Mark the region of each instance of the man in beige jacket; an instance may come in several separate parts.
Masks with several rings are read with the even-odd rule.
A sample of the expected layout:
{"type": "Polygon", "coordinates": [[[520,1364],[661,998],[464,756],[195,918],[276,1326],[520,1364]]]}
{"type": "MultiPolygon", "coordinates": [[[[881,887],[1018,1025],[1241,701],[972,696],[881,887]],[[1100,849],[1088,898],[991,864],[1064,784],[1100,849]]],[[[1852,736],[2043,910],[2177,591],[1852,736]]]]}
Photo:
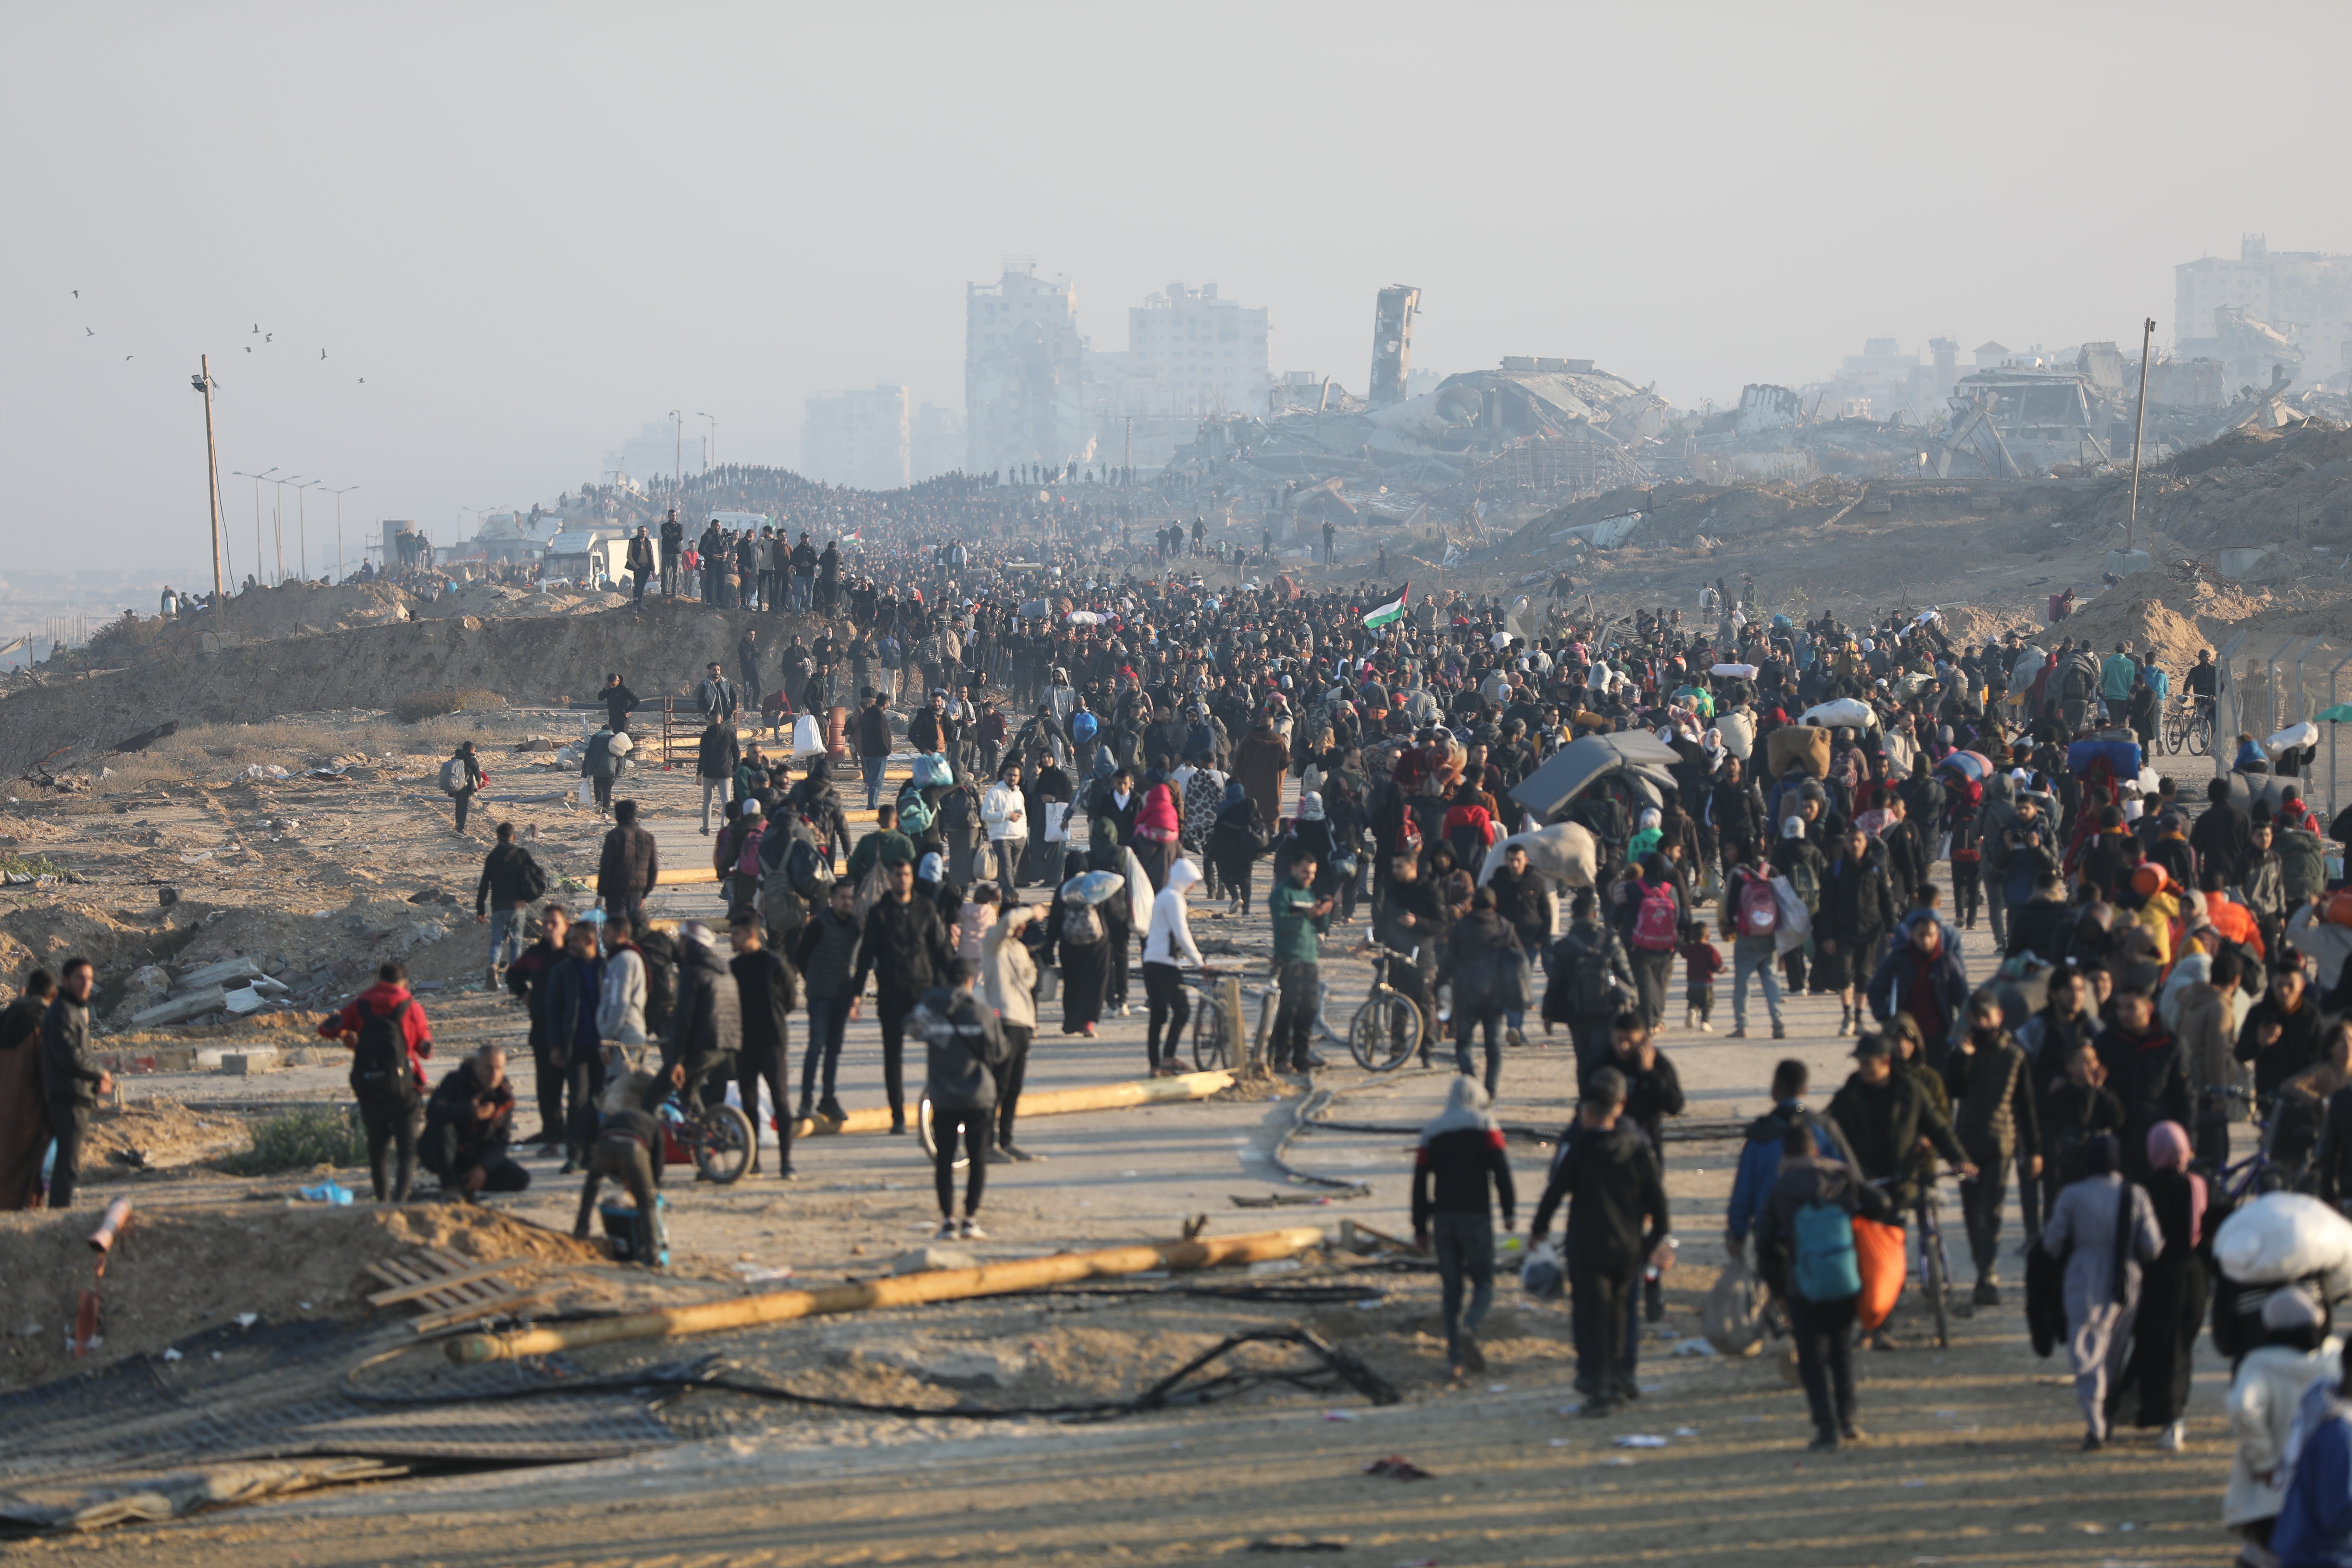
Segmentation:
{"type": "Polygon", "coordinates": [[[997,1014],[1005,1046],[1003,1062],[995,1068],[997,1120],[995,1146],[989,1154],[990,1163],[1024,1163],[1045,1158],[1021,1150],[1013,1142],[1013,1123],[1036,1022],[1034,993],[1039,971],[1019,933],[1044,915],[1048,905],[1034,904],[1008,908],[982,938],[982,966],[986,1000],[997,1014]]]}
{"type": "Polygon", "coordinates": [[[2239,954],[2226,947],[2210,957],[2207,977],[2184,986],[2176,1034],[2185,1052],[2197,1110],[2196,1124],[2190,1131],[2198,1156],[2218,1170],[2228,1162],[2228,1122],[2230,1103],[2220,1091],[2240,1079],[2232,1055],[2238,1024],[2229,994],[2237,988],[2240,976],[2239,954]]]}

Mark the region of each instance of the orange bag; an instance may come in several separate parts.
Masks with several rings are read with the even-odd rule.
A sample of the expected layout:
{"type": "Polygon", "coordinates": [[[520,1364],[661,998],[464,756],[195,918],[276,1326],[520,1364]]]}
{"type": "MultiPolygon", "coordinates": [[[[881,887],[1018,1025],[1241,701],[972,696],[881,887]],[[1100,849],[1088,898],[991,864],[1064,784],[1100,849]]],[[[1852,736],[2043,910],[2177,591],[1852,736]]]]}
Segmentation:
{"type": "Polygon", "coordinates": [[[2352,887],[2336,891],[2330,896],[2325,907],[2325,918],[2328,922],[2352,927],[2352,887]]]}
{"type": "Polygon", "coordinates": [[[1888,1320],[1901,1290],[1907,1268],[1904,1228],[1856,1216],[1853,1224],[1858,1269],[1863,1285],[1857,1303],[1857,1321],[1864,1330],[1875,1330],[1888,1320]]]}

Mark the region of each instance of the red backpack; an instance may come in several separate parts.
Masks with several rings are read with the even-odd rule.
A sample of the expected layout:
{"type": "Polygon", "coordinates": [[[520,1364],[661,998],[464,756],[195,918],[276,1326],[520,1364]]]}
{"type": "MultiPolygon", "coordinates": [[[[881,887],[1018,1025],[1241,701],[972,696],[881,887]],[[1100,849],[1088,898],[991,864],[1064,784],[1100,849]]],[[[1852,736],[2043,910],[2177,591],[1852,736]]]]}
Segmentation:
{"type": "Polygon", "coordinates": [[[1638,950],[1648,952],[1671,952],[1677,947],[1679,935],[1675,893],[1672,881],[1664,881],[1646,887],[1642,895],[1634,924],[1632,945],[1638,950]]]}
{"type": "Polygon", "coordinates": [[[1743,879],[1738,897],[1737,910],[1738,935],[1744,937],[1771,935],[1778,931],[1780,913],[1776,894],[1770,885],[1760,878],[1750,875],[1743,879]]]}
{"type": "Polygon", "coordinates": [[[763,819],[751,825],[745,832],[740,845],[735,869],[737,874],[756,879],[760,875],[759,853],[766,825],[763,819]]]}

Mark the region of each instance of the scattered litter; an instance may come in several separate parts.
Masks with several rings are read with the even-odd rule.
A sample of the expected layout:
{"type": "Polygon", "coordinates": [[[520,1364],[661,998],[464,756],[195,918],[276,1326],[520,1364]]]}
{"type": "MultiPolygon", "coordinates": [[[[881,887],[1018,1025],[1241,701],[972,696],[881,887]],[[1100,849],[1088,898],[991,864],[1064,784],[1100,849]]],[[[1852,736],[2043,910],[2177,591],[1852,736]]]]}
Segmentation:
{"type": "Polygon", "coordinates": [[[1369,1311],[1376,1309],[1383,1304],[1384,1298],[1376,1298],[1366,1300],[1360,1300],[1354,1303],[1356,1310],[1369,1311]]]}
{"type": "Polygon", "coordinates": [[[1322,1418],[1328,1422],[1352,1422],[1360,1419],[1356,1412],[1341,1409],[1334,1409],[1325,1411],[1322,1418]]]}
{"type": "Polygon", "coordinates": [[[1603,1463],[1612,1466],[1629,1466],[1633,1463],[1633,1459],[1627,1456],[1618,1455],[1606,1459],[1603,1463]]]}
{"type": "Polygon", "coordinates": [[[1488,1394],[1503,1394],[1507,1392],[1509,1384],[1501,1383],[1489,1384],[1487,1390],[1488,1394]]]}
{"type": "Polygon", "coordinates": [[[1663,1448],[1668,1445],[1669,1439],[1664,1436],[1645,1434],[1635,1434],[1616,1437],[1613,1446],[1623,1448],[1650,1449],[1663,1448]]]}
{"type": "Polygon", "coordinates": [[[337,1206],[348,1206],[353,1202],[353,1193],[332,1180],[327,1180],[313,1185],[298,1189],[297,1197],[304,1202],[326,1204],[337,1206]]]}
{"type": "Polygon", "coordinates": [[[1678,1437],[1696,1437],[1699,1436],[1699,1429],[1688,1426],[1676,1427],[1673,1436],[1678,1437]]]}
{"type": "Polygon", "coordinates": [[[1307,1552],[1344,1552],[1347,1549],[1347,1541],[1343,1538],[1312,1540],[1300,1537],[1278,1537],[1252,1541],[1245,1549],[1249,1552],[1266,1553],[1307,1552]]]}
{"type": "Polygon", "coordinates": [[[1678,1342],[1669,1354],[1683,1358],[1700,1358],[1716,1356],[1718,1352],[1706,1340],[1694,1338],[1678,1342]]]}
{"type": "Polygon", "coordinates": [[[1432,1473],[1422,1468],[1401,1455],[1391,1455],[1378,1459],[1364,1467],[1364,1474],[1402,1480],[1432,1479],[1432,1473]]]}
{"type": "Polygon", "coordinates": [[[1270,1275],[1300,1271],[1304,1267],[1297,1258],[1276,1258],[1260,1260],[1247,1265],[1246,1273],[1255,1276],[1270,1275]]]}
{"type": "Polygon", "coordinates": [[[175,1348],[167,1347],[163,1352],[162,1359],[166,1362],[174,1362],[184,1359],[182,1352],[175,1348]]]}
{"type": "Polygon", "coordinates": [[[794,1275],[791,1266],[762,1266],[756,1263],[738,1262],[732,1268],[744,1283],[775,1282],[790,1279],[794,1275]]]}
{"type": "Polygon", "coordinates": [[[240,1328],[250,1330],[258,1321],[258,1313],[247,1312],[235,1315],[234,1321],[240,1328]]]}

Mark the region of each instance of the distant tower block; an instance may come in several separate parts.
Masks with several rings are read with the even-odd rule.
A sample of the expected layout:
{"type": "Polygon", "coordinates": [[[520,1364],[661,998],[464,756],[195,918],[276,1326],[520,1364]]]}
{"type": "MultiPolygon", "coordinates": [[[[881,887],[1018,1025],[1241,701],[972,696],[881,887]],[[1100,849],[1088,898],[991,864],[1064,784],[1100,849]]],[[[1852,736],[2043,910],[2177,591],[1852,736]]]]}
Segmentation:
{"type": "Polygon", "coordinates": [[[1410,362],[1410,342],[1412,320],[1418,309],[1419,289],[1398,284],[1379,291],[1369,400],[1375,408],[1404,401],[1410,362]]]}

